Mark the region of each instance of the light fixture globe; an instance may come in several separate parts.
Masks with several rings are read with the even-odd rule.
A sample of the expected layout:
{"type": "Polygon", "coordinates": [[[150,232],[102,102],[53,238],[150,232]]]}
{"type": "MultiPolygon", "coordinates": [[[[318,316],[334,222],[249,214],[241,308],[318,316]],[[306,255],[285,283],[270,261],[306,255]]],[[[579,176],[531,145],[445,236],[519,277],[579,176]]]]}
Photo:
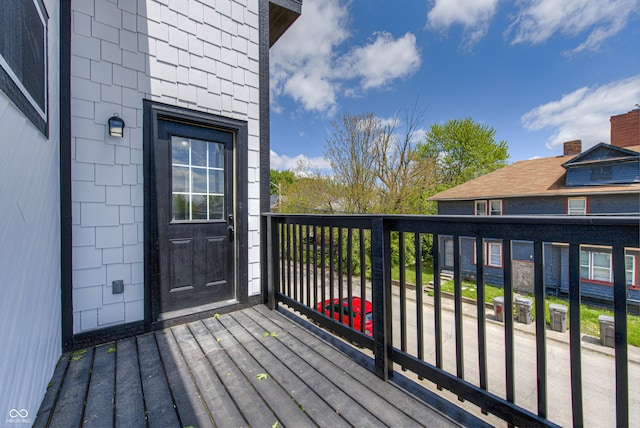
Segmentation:
{"type": "Polygon", "coordinates": [[[123,132],[125,127],[125,123],[122,118],[120,118],[118,114],[114,112],[114,115],[108,119],[109,136],[123,138],[123,132]]]}

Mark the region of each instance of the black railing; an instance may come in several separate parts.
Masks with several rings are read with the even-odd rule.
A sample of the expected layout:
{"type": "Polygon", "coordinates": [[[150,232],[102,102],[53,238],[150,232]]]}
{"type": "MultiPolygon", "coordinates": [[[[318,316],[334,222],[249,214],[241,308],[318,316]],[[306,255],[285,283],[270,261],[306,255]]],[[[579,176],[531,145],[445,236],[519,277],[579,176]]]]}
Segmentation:
{"type": "MultiPolygon", "coordinates": [[[[560,243],[568,247],[569,326],[580,326],[581,284],[580,245],[611,247],[615,341],[615,408],[616,426],[629,426],[629,390],[627,334],[627,286],[625,266],[625,248],[638,248],[640,240],[638,217],[576,217],[374,216],[329,216],[264,214],[263,223],[268,277],[265,282],[265,295],[271,308],[283,303],[344,338],[373,352],[376,375],[386,380],[393,376],[394,363],[448,391],[513,425],[557,425],[547,414],[548,390],[555,387],[547,372],[547,348],[545,316],[545,243],[560,243]],[[513,242],[531,243],[535,329],[535,367],[531,374],[536,392],[535,404],[529,406],[516,403],[518,387],[514,361],[518,358],[514,330],[514,273],[511,261],[513,242]],[[502,243],[502,272],[504,295],[504,391],[490,390],[487,320],[485,301],[485,239],[502,243]],[[474,262],[477,296],[474,317],[464,316],[463,289],[463,263],[469,263],[461,246],[462,238],[475,240],[474,262]],[[445,263],[441,237],[453,240],[453,321],[445,321],[441,274],[445,263]],[[357,309],[351,296],[360,297],[362,311],[365,301],[371,301],[373,308],[372,337],[363,314],[352,316],[357,309]],[[433,268],[433,284],[425,298],[422,269],[433,268]],[[454,355],[445,354],[445,329],[454,331],[454,355]],[[471,318],[475,323],[474,334],[464,335],[465,324],[471,318]],[[433,315],[429,318],[423,299],[432,299],[433,315]],[[478,351],[470,365],[466,344],[478,351]],[[398,269],[396,284],[392,286],[392,269],[398,269]],[[415,276],[408,277],[407,264],[413,265],[415,276]],[[465,376],[465,368],[473,367],[474,374],[465,376]],[[455,357],[455,367],[448,362],[455,357]]],[[[581,329],[569,328],[570,408],[573,426],[583,426],[584,420],[581,329]]]]}

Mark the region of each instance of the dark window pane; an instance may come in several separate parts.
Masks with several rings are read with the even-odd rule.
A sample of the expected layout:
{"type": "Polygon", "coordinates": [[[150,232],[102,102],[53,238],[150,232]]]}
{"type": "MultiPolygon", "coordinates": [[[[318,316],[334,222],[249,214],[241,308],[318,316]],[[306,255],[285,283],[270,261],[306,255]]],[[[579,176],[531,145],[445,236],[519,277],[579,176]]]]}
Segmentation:
{"type": "Polygon", "coordinates": [[[192,195],[192,219],[194,220],[198,219],[202,220],[203,219],[207,219],[207,211],[206,196],[192,195]]]}
{"type": "Polygon", "coordinates": [[[224,219],[224,196],[209,196],[209,211],[210,213],[209,218],[212,220],[217,220],[224,219]]]}
{"type": "Polygon", "coordinates": [[[207,158],[206,153],[207,147],[207,143],[204,141],[191,139],[191,164],[194,166],[199,166],[206,167],[207,158]]]}
{"type": "Polygon", "coordinates": [[[216,168],[224,168],[224,145],[219,143],[209,143],[209,167],[216,168]]]}
{"type": "Polygon", "coordinates": [[[207,193],[207,178],[206,174],[207,170],[203,168],[192,168],[192,193],[207,193]]]}
{"type": "Polygon", "coordinates": [[[209,192],[213,194],[224,194],[224,172],[220,170],[210,170],[210,183],[209,192]]]}
{"type": "Polygon", "coordinates": [[[172,169],[172,192],[189,192],[190,185],[189,184],[189,167],[183,167],[173,166],[172,169]]]}
{"type": "Polygon", "coordinates": [[[176,137],[172,137],[172,163],[177,164],[189,165],[189,151],[190,145],[189,140],[182,138],[176,137]]]}
{"type": "Polygon", "coordinates": [[[172,217],[174,221],[187,220],[189,219],[189,209],[188,196],[184,195],[177,195],[173,194],[172,209],[173,213],[172,217]]]}

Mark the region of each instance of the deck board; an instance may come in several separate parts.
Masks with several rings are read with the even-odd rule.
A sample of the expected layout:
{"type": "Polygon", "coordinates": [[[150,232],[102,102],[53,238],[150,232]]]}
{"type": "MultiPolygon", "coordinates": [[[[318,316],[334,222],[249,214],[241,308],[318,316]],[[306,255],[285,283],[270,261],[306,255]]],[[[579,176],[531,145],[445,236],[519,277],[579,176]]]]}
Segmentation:
{"type": "Polygon", "coordinates": [[[177,412],[182,426],[189,426],[205,428],[213,426],[211,418],[205,406],[197,389],[193,379],[171,330],[167,329],[160,331],[156,331],[155,335],[163,365],[166,373],[168,382],[172,391],[177,412]]]}
{"type": "Polygon", "coordinates": [[[174,403],[160,359],[157,346],[154,335],[149,334],[140,336],[137,341],[138,343],[138,351],[142,384],[145,404],[149,426],[156,427],[178,426],[179,422],[178,417],[174,409],[174,403]]]}
{"type": "MultiPolygon", "coordinates": [[[[263,342],[273,354],[273,361],[271,367],[277,367],[276,362],[287,368],[287,372],[304,373],[306,382],[305,387],[296,384],[292,390],[304,393],[309,390],[310,394],[300,394],[299,402],[309,413],[323,417],[325,414],[338,417],[339,422],[334,422],[340,424],[348,423],[355,426],[363,425],[368,426],[380,425],[381,421],[363,407],[362,402],[353,402],[353,398],[335,386],[326,373],[322,373],[314,363],[306,359],[309,355],[300,354],[285,345],[287,341],[288,332],[275,324],[263,324],[259,326],[247,317],[238,316],[237,323],[250,331],[256,331],[258,337],[263,336],[264,332],[277,334],[276,337],[267,336],[263,342]],[[326,407],[314,409],[314,405],[320,407],[320,403],[325,403],[326,407]]],[[[292,376],[287,373],[279,374],[279,376],[285,379],[292,376]]],[[[331,426],[332,422],[323,420],[324,425],[331,426]]],[[[237,318],[235,313],[232,318],[237,318]]],[[[303,380],[298,383],[303,384],[303,380]]]]}
{"type": "Polygon", "coordinates": [[[237,406],[242,412],[249,425],[254,426],[270,426],[275,422],[276,418],[272,411],[262,400],[242,371],[238,366],[239,361],[233,359],[228,353],[229,349],[240,346],[228,337],[214,337],[209,329],[201,322],[191,323],[189,327],[194,334],[202,349],[206,350],[206,355],[211,365],[218,373],[221,380],[237,406]]]}
{"type": "Polygon", "coordinates": [[[113,391],[115,387],[115,362],[116,360],[115,343],[109,343],[95,348],[91,379],[89,385],[83,421],[84,426],[89,427],[101,427],[113,425],[114,410],[113,391]]]}
{"type": "Polygon", "coordinates": [[[115,423],[118,426],[142,426],[146,425],[144,400],[140,376],[136,338],[129,338],[117,342],[116,351],[116,368],[115,423]]]}
{"type": "Polygon", "coordinates": [[[194,427],[259,426],[301,427],[310,426],[460,426],[451,419],[391,383],[385,383],[335,346],[276,311],[259,306],[93,347],[73,358],[69,353],[59,363],[34,425],[55,427],[104,426],[194,427]]]}

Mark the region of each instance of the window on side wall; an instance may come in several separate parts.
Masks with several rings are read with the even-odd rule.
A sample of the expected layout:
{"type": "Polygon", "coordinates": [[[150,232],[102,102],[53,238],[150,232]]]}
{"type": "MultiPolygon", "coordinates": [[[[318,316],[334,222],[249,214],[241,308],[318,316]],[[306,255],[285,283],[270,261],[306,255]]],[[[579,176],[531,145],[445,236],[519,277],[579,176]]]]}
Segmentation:
{"type": "Polygon", "coordinates": [[[442,240],[443,266],[451,269],[454,265],[454,247],[452,238],[443,238],[442,240]]]}
{"type": "Polygon", "coordinates": [[[487,201],[485,200],[479,200],[475,201],[475,215],[487,215],[487,201]]]}
{"type": "Polygon", "coordinates": [[[638,261],[640,254],[637,250],[635,251],[628,251],[625,255],[625,269],[626,285],[629,287],[633,287],[638,288],[639,284],[638,261]]]}
{"type": "MultiPolygon", "coordinates": [[[[491,267],[502,267],[502,242],[484,242],[484,266],[491,267]]],[[[473,265],[477,264],[476,247],[474,242],[472,246],[473,248],[473,265]]]]}
{"type": "Polygon", "coordinates": [[[612,283],[612,259],[610,250],[607,249],[591,248],[581,249],[580,256],[580,266],[581,278],[592,281],[608,283],[612,283]]]}
{"type": "Polygon", "coordinates": [[[489,207],[490,209],[489,214],[492,215],[502,215],[503,208],[502,207],[502,200],[493,200],[489,201],[489,207]]]}
{"type": "Polygon", "coordinates": [[[587,215],[587,198],[568,198],[567,207],[567,215],[587,215]]]}
{"type": "Polygon", "coordinates": [[[21,1],[0,1],[0,88],[23,113],[44,135],[48,135],[48,98],[47,75],[47,24],[48,16],[42,0],[23,0],[21,1]]]}

